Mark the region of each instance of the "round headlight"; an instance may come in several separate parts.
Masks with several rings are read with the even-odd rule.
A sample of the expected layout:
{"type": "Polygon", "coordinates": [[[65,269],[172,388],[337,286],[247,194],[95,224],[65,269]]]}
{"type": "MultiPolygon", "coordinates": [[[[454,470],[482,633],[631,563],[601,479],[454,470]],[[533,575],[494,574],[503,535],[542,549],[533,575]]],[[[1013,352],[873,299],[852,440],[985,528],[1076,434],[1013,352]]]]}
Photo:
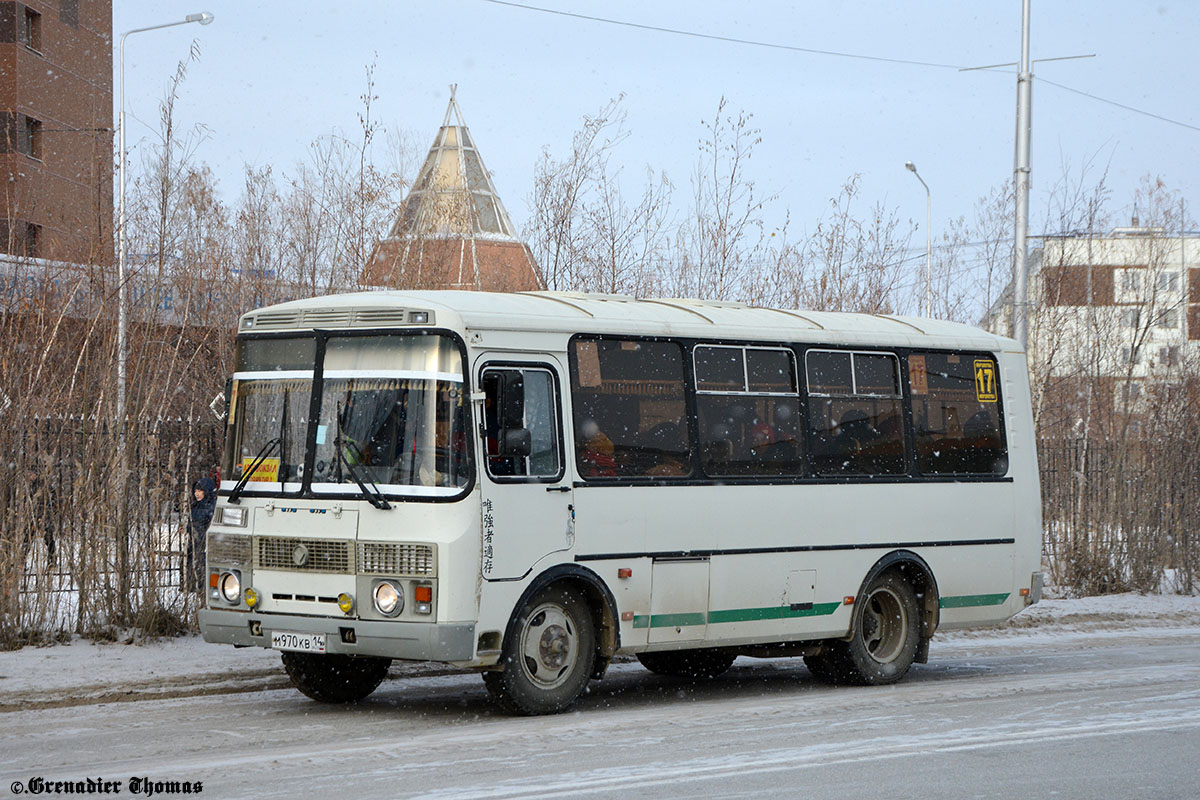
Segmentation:
{"type": "Polygon", "coordinates": [[[354,606],[354,601],[352,596],[346,593],[340,593],[337,597],[337,603],[341,611],[346,614],[349,614],[352,610],[354,606]]]}
{"type": "Polygon", "coordinates": [[[237,575],[231,572],[226,572],[221,576],[220,583],[221,592],[225,600],[231,604],[238,603],[241,597],[241,590],[240,581],[237,575]]]}
{"type": "Polygon", "coordinates": [[[258,603],[259,597],[257,591],[251,587],[247,587],[245,591],[244,599],[246,603],[250,608],[254,608],[258,603]]]}
{"type": "Polygon", "coordinates": [[[373,593],[373,599],[376,609],[381,613],[388,616],[395,616],[403,610],[403,596],[396,584],[386,581],[376,584],[373,593]]]}

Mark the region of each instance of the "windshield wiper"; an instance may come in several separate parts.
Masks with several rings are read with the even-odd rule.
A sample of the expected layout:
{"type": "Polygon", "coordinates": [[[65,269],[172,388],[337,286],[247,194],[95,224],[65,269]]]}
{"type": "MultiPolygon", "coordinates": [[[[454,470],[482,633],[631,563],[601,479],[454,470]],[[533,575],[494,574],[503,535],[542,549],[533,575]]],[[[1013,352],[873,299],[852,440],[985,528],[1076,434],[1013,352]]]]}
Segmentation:
{"type": "Polygon", "coordinates": [[[282,446],[282,437],[277,437],[268,441],[259,452],[252,463],[243,473],[242,477],[229,494],[228,499],[230,503],[239,503],[239,496],[254,473],[270,454],[276,446],[282,446]]]}
{"type": "MultiPolygon", "coordinates": [[[[390,510],[392,506],[384,497],[376,482],[367,474],[363,475],[346,457],[343,448],[343,440],[341,420],[342,412],[339,404],[335,421],[335,434],[334,447],[338,458],[359,487],[364,498],[374,507],[381,510],[390,510]],[[371,489],[368,489],[366,483],[370,483],[371,489]]],[[[352,442],[348,442],[357,453],[356,457],[360,464],[363,460],[362,451],[352,442]]]]}

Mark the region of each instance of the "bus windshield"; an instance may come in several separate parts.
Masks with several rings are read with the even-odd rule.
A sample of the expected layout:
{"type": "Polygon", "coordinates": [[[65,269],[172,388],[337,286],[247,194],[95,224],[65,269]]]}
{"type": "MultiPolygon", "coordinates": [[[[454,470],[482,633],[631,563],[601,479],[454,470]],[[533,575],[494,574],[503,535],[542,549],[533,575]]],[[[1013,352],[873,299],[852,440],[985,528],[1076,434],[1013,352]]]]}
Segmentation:
{"type": "Polygon", "coordinates": [[[321,409],[317,427],[313,488],[315,492],[347,491],[345,484],[356,484],[355,472],[390,494],[452,495],[467,484],[470,474],[461,355],[450,340],[439,336],[365,336],[331,338],[327,344],[321,393],[321,409]]]}
{"type": "Polygon", "coordinates": [[[450,338],[434,335],[372,335],[364,336],[331,336],[326,342],[322,378],[314,388],[315,339],[250,339],[239,342],[233,385],[225,468],[236,482],[253,468],[246,487],[250,491],[268,491],[360,494],[363,484],[389,495],[441,496],[458,494],[469,482],[471,476],[461,354],[450,338]],[[319,394],[319,408],[309,460],[310,412],[314,390],[319,394]],[[306,463],[312,466],[308,482],[304,480],[306,463]]]}

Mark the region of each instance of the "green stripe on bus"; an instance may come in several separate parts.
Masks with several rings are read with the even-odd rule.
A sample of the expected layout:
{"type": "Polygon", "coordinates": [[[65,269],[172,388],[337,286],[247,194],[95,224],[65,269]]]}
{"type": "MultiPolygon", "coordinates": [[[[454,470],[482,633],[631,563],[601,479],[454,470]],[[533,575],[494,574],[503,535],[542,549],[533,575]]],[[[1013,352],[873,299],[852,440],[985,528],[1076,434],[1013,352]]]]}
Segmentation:
{"type": "Polygon", "coordinates": [[[832,614],[841,604],[839,601],[830,603],[816,604],[808,608],[802,609],[793,609],[787,606],[723,610],[710,612],[708,616],[709,623],[722,623],[794,618],[802,617],[821,616],[832,614]]]}
{"type": "Polygon", "coordinates": [[[940,608],[945,609],[1001,605],[1010,597],[1011,593],[1000,593],[998,594],[989,594],[941,597],[940,602],[940,608]]]}
{"type": "Polygon", "coordinates": [[[726,623],[831,615],[842,604],[839,602],[821,603],[805,609],[793,609],[789,607],[773,607],[734,609],[709,612],[668,614],[662,615],[635,615],[632,625],[635,629],[702,625],[706,623],[726,623]]]}

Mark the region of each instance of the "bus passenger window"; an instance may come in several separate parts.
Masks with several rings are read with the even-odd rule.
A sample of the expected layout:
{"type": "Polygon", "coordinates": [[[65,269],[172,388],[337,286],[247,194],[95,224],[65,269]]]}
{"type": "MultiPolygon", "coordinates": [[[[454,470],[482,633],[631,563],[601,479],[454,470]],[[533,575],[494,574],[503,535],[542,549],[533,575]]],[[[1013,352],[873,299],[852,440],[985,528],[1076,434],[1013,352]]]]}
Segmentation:
{"type": "Polygon", "coordinates": [[[682,349],[674,342],[611,339],[576,339],[571,350],[571,384],[577,468],[585,481],[612,478],[666,478],[687,477],[692,473],[692,445],[687,424],[682,349]]]}
{"type": "Polygon", "coordinates": [[[927,352],[910,354],[908,360],[918,472],[928,475],[1005,475],[1008,463],[1001,421],[997,365],[992,357],[967,354],[927,352]]]}
{"type": "Polygon", "coordinates": [[[798,394],[792,352],[783,348],[760,348],[722,345],[696,346],[694,353],[702,465],[706,475],[715,477],[734,476],[799,476],[803,471],[798,425],[798,394]]]}
{"type": "Polygon", "coordinates": [[[809,428],[814,468],[818,475],[882,475],[903,474],[906,470],[898,363],[896,356],[889,353],[855,353],[835,351],[809,351],[806,356],[809,391],[809,428]]]}

